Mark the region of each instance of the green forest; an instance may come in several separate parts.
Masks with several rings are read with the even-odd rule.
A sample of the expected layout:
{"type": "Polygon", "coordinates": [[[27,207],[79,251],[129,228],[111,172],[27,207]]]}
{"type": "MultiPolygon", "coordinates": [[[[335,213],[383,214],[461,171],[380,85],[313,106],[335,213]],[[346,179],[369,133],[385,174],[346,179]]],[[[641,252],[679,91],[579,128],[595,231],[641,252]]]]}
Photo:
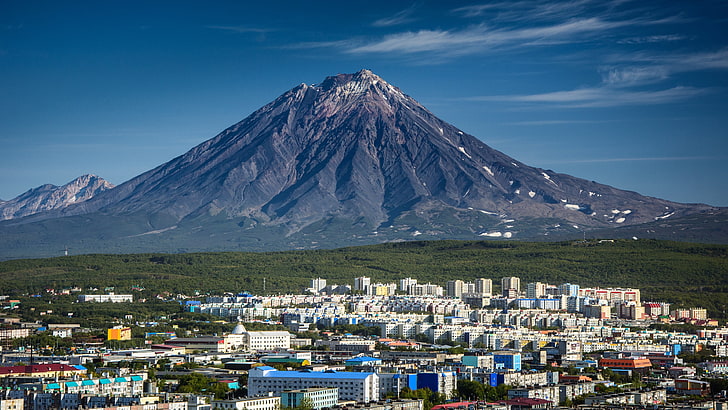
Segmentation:
{"type": "Polygon", "coordinates": [[[148,297],[164,292],[196,295],[247,292],[258,294],[299,293],[314,278],[326,278],[329,284],[353,284],[354,277],[367,276],[374,282],[391,282],[408,277],[445,286],[446,281],[457,279],[468,281],[478,278],[491,278],[497,288],[503,276],[519,276],[522,284],[537,281],[554,284],[575,283],[583,287],[635,287],[641,289],[643,301],[666,301],[678,306],[706,307],[713,318],[725,318],[728,307],[728,246],[652,240],[622,240],[606,241],[590,240],[561,242],[448,241],[400,242],[340,249],[259,253],[226,252],[222,253],[156,254],[93,254],[40,259],[11,260],[0,262],[0,294],[17,297],[43,293],[45,289],[82,288],[84,293],[100,293],[113,289],[117,293],[135,293],[137,298],[148,297]]]}

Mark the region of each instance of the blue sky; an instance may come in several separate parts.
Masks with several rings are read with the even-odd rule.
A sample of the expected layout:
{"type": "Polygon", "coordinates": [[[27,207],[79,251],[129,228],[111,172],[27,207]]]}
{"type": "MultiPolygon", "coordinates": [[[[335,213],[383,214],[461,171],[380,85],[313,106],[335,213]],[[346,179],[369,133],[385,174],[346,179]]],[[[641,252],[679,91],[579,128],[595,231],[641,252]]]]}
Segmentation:
{"type": "Polygon", "coordinates": [[[299,83],[320,83],[326,76],[368,68],[429,108],[436,115],[509,155],[527,164],[670,200],[728,206],[728,2],[618,0],[438,2],[430,1],[307,2],[179,1],[4,1],[0,4],[0,198],[7,200],[44,183],[61,185],[85,173],[98,174],[116,185],[188,151],[299,83]]]}

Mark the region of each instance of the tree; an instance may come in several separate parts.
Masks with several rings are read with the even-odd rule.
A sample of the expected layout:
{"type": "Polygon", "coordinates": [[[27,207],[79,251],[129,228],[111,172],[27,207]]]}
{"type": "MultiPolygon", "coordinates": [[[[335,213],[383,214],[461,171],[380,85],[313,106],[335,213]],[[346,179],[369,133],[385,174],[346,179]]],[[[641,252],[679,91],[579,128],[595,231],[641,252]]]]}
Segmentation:
{"type": "Polygon", "coordinates": [[[485,386],[485,399],[490,402],[493,402],[505,399],[507,398],[507,392],[512,386],[506,384],[502,384],[495,387],[491,386],[485,386]]]}
{"type": "Polygon", "coordinates": [[[215,395],[216,398],[221,399],[225,397],[225,395],[231,390],[227,384],[218,382],[216,380],[198,373],[192,373],[190,374],[181,376],[179,379],[179,383],[177,391],[181,393],[194,393],[209,392],[215,395]]]}
{"type": "Polygon", "coordinates": [[[485,397],[485,389],[482,383],[476,381],[464,380],[459,380],[457,383],[457,388],[456,392],[458,397],[465,400],[483,400],[485,397]]]}
{"type": "Polygon", "coordinates": [[[314,404],[313,400],[309,397],[303,397],[300,401],[298,405],[299,406],[294,407],[294,410],[313,410],[314,406],[314,404]]]}

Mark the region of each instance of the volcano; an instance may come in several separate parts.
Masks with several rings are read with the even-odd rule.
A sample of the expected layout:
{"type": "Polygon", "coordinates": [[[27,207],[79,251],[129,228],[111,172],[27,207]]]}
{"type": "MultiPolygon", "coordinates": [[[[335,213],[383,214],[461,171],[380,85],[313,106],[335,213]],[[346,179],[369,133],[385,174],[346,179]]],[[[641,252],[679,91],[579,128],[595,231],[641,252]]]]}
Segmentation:
{"type": "Polygon", "coordinates": [[[331,76],[318,85],[299,85],[189,152],[85,201],[17,220],[7,226],[19,226],[61,219],[72,225],[86,216],[95,221],[111,217],[115,223],[102,223],[107,231],[93,234],[105,238],[138,238],[151,235],[167,238],[170,249],[190,249],[177,246],[183,235],[205,232],[198,240],[211,244],[224,242],[246,250],[253,236],[258,247],[282,248],[320,246],[336,236],[336,246],[416,238],[503,238],[530,239],[564,231],[582,231],[647,223],[710,211],[712,207],[700,204],[682,204],[659,199],[523,164],[442,120],[411,98],[367,69],[356,73],[331,76]],[[135,225],[119,230],[126,220],[135,225]],[[275,234],[253,234],[264,230],[275,234]]]}

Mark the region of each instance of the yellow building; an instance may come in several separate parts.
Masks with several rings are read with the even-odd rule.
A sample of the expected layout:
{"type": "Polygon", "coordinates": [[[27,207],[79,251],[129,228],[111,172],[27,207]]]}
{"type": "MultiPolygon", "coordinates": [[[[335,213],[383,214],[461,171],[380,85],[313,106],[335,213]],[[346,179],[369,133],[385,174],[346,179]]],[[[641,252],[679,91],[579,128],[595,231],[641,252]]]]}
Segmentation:
{"type": "Polygon", "coordinates": [[[86,372],[85,368],[81,368],[74,366],[63,364],[37,364],[35,365],[24,365],[0,367],[0,378],[5,377],[26,377],[49,378],[56,378],[71,377],[77,375],[82,377],[85,376],[86,372]]]}
{"type": "Polygon", "coordinates": [[[108,330],[107,335],[107,340],[131,340],[131,327],[115,327],[108,330]]]}

